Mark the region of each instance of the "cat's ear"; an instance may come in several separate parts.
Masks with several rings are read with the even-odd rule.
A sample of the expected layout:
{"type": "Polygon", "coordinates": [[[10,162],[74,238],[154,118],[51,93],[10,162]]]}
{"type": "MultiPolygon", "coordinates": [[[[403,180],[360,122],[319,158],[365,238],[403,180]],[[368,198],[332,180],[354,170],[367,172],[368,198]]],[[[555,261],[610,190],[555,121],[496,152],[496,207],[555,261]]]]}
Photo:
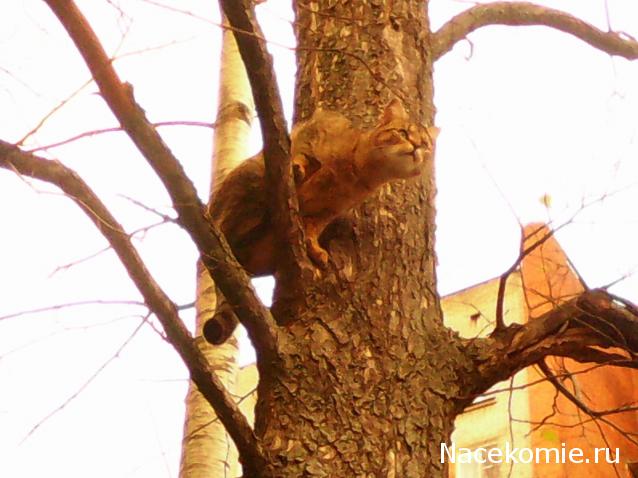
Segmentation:
{"type": "Polygon", "coordinates": [[[433,143],[437,138],[440,132],[440,128],[439,128],[435,126],[431,126],[427,127],[428,134],[433,143]]]}
{"type": "Polygon", "coordinates": [[[408,120],[409,118],[407,113],[402,104],[398,99],[394,98],[385,108],[380,118],[380,124],[387,124],[394,120],[408,120]]]}

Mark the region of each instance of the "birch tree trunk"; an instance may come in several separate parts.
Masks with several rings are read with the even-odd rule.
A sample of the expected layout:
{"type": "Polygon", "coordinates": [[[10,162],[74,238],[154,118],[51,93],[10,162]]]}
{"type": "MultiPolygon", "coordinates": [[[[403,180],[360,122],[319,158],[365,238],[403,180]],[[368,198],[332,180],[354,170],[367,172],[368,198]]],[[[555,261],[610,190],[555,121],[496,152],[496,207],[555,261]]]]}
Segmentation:
{"type": "MultiPolygon", "coordinates": [[[[228,171],[248,156],[248,138],[254,110],[252,96],[243,63],[237,49],[237,45],[231,31],[225,29],[223,33],[220,75],[220,84],[212,163],[211,189],[212,193],[228,171]]],[[[186,400],[186,412],[180,471],[180,478],[236,477],[239,473],[236,448],[210,405],[191,382],[186,400]]],[[[214,347],[201,340],[201,347],[208,361],[229,391],[233,393],[237,370],[238,341],[234,335],[223,345],[214,347]]],[[[198,262],[197,273],[196,317],[197,336],[201,336],[201,330],[204,322],[213,315],[216,303],[214,283],[206,270],[198,262]]]]}

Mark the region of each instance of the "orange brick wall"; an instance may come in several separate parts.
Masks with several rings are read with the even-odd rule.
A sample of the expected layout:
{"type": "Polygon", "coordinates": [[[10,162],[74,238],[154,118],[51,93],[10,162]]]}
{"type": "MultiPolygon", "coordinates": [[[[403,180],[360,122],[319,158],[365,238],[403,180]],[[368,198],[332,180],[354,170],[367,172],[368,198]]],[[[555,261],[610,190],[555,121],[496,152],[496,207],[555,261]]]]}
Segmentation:
{"type": "MultiPolygon", "coordinates": [[[[578,447],[589,451],[584,457],[594,461],[593,448],[620,448],[621,461],[638,461],[638,447],[627,440],[611,427],[602,423],[598,425],[577,410],[575,406],[562,395],[556,396],[555,388],[548,382],[530,387],[531,396],[530,417],[531,423],[545,420],[546,425],[531,434],[532,447],[560,447],[563,442],[568,449],[578,447]],[[607,440],[601,434],[601,429],[607,440]]],[[[570,267],[566,256],[555,238],[551,237],[523,260],[521,273],[530,320],[583,291],[583,285],[570,267]]],[[[547,362],[556,373],[567,370],[572,373],[590,370],[563,381],[564,385],[592,409],[601,410],[613,409],[638,400],[638,372],[627,369],[604,367],[592,369],[596,364],[581,364],[569,359],[552,358],[547,362]]],[[[535,475],[543,478],[574,477],[617,477],[612,465],[606,463],[571,464],[536,464],[535,475]]],[[[634,433],[638,432],[638,413],[628,412],[606,418],[623,429],[634,433]]],[[[550,232],[547,228],[537,223],[525,228],[526,248],[550,232]]],[[[540,379],[541,375],[535,370],[530,370],[530,381],[540,379]]],[[[622,463],[617,469],[621,476],[628,476],[622,463]]]]}

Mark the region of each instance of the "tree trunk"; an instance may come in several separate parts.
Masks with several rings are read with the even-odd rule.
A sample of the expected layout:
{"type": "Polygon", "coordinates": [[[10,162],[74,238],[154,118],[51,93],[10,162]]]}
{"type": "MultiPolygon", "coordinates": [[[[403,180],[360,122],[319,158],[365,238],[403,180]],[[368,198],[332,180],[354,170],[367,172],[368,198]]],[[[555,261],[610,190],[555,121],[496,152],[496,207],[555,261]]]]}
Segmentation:
{"type": "MultiPolygon", "coordinates": [[[[251,120],[254,114],[253,101],[244,66],[237,49],[237,45],[231,31],[227,30],[223,33],[220,77],[219,104],[214,139],[213,162],[211,182],[211,192],[219,184],[227,172],[248,156],[248,138],[251,120]]],[[[239,475],[236,447],[207,401],[191,382],[186,401],[186,414],[180,471],[180,478],[234,477],[239,475]]],[[[234,335],[223,345],[213,347],[203,340],[199,342],[208,361],[229,391],[233,392],[237,371],[238,342],[234,335]]],[[[198,264],[197,273],[196,317],[197,336],[201,336],[202,324],[213,315],[216,303],[214,283],[205,268],[198,264]]]]}
{"type": "MultiPolygon", "coordinates": [[[[439,457],[440,443],[449,440],[455,416],[462,408],[463,369],[473,369],[456,335],[444,327],[436,287],[434,244],[434,168],[430,163],[421,179],[391,184],[353,213],[348,224],[328,245],[336,270],[325,274],[319,286],[308,292],[307,306],[298,321],[284,330],[292,343],[284,351],[283,367],[266,370],[272,376],[260,382],[255,429],[275,463],[266,476],[395,477],[440,477],[446,474],[439,457]]],[[[317,106],[338,110],[360,125],[370,126],[386,103],[396,95],[402,98],[414,121],[432,124],[434,113],[427,5],[417,0],[374,1],[358,0],[345,2],[305,2],[297,5],[298,71],[296,94],[296,120],[308,117],[317,106]]]]}

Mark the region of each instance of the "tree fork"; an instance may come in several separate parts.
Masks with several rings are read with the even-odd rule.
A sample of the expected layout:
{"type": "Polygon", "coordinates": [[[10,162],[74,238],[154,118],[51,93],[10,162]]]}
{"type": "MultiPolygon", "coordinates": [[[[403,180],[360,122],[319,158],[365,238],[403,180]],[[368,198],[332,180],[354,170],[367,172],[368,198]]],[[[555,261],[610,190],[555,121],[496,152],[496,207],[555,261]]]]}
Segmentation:
{"type": "Polygon", "coordinates": [[[86,19],[72,0],[45,0],[65,28],[84,59],[106,102],[129,136],[162,181],[170,196],[174,207],[178,214],[178,222],[189,234],[200,252],[202,261],[226,298],[235,309],[239,320],[246,328],[259,356],[264,354],[267,363],[275,363],[278,352],[278,339],[277,328],[270,313],[257,298],[246,274],[234,258],[231,251],[222,234],[212,224],[205,214],[205,207],[198,197],[192,182],[186,175],[181,165],[145,116],[144,110],[136,103],[131,85],[122,83],[115,71],[99,40],[86,19]]]}
{"type": "Polygon", "coordinates": [[[275,276],[277,280],[272,310],[275,317],[280,323],[289,323],[294,320],[298,309],[305,300],[308,287],[317,273],[307,258],[304,242],[304,233],[301,223],[290,157],[290,140],[287,132],[281,99],[277,86],[271,56],[267,51],[261,30],[255,18],[252,2],[248,0],[220,0],[220,4],[231,26],[247,71],[261,127],[263,142],[263,152],[266,170],[266,186],[272,199],[270,206],[275,237],[281,246],[276,249],[278,267],[275,276]]]}
{"type": "Polygon", "coordinates": [[[265,458],[249,424],[224,387],[208,365],[207,361],[178,315],[177,307],[164,292],[150,274],[123,228],[96,195],[76,173],[57,161],[48,160],[20,150],[14,145],[0,141],[0,167],[40,180],[48,182],[58,187],[78,205],[110,244],[144,299],[146,304],[161,322],[169,341],[177,351],[188,368],[192,379],[217,413],[235,442],[243,461],[249,469],[263,467],[265,458]]]}

